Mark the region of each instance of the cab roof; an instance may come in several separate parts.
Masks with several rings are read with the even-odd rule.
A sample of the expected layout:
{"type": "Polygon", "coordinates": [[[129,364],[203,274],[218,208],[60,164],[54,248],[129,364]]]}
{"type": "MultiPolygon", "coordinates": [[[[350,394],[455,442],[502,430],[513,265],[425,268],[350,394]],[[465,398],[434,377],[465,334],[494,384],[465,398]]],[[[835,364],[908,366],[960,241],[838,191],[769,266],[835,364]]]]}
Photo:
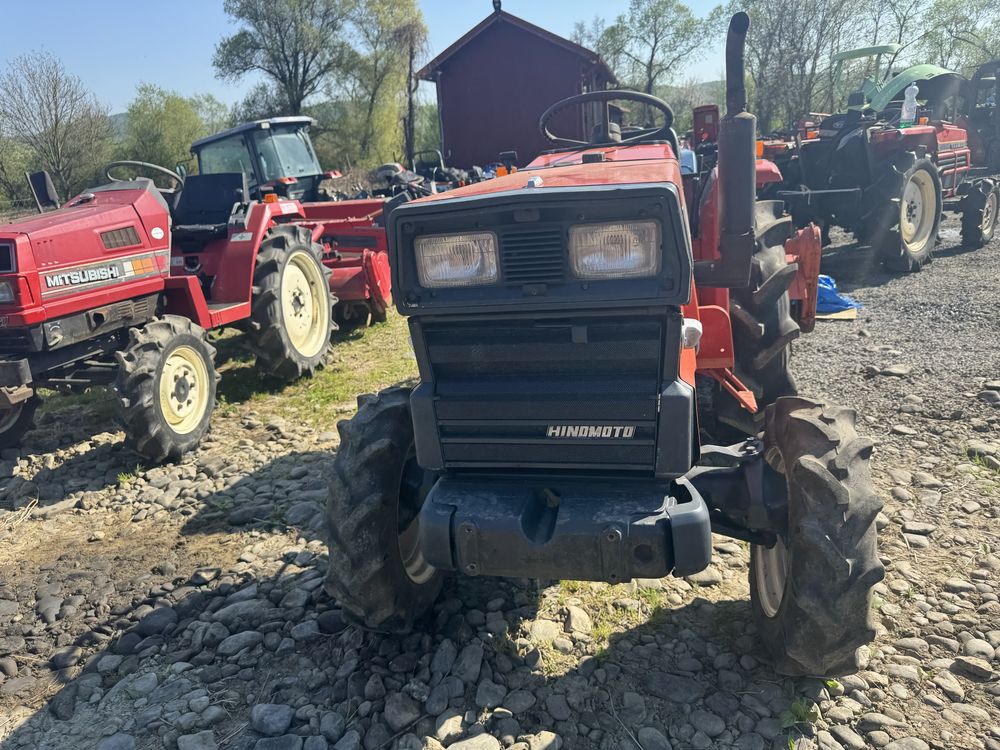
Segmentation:
{"type": "Polygon", "coordinates": [[[306,116],[285,116],[256,120],[245,123],[195,141],[191,146],[191,151],[195,152],[202,147],[209,144],[244,132],[261,129],[268,129],[275,126],[286,125],[300,125],[306,127],[316,124],[314,118],[306,116]]]}

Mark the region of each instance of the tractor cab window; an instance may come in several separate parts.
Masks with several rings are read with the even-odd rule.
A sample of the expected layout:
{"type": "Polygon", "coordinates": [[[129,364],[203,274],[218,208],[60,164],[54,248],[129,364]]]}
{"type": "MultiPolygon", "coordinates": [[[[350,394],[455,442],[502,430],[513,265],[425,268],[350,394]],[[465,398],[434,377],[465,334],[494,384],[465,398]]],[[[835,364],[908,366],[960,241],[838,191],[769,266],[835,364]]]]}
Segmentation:
{"type": "Polygon", "coordinates": [[[249,185],[253,187],[256,183],[256,176],[253,167],[253,161],[242,134],[208,144],[201,148],[199,155],[199,168],[201,173],[208,174],[242,172],[247,176],[249,185]]]}
{"type": "Polygon", "coordinates": [[[305,131],[301,129],[284,129],[273,128],[254,132],[252,136],[261,167],[263,179],[268,182],[284,177],[296,177],[316,175],[322,172],[305,131]]]}

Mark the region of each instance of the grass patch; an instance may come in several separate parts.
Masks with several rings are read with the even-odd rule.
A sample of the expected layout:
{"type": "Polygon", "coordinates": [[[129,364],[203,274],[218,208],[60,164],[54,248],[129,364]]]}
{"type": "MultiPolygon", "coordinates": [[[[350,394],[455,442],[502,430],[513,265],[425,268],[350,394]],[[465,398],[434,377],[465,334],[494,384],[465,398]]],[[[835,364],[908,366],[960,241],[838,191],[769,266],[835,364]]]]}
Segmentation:
{"type": "Polygon", "coordinates": [[[241,343],[231,338],[220,341],[220,349],[230,349],[219,387],[219,400],[228,410],[239,404],[249,403],[271,414],[277,414],[316,426],[328,422],[331,415],[355,410],[356,395],[373,392],[393,384],[415,382],[417,374],[416,362],[409,343],[406,322],[401,316],[391,313],[387,321],[370,328],[334,335],[334,344],[326,366],[312,378],[304,378],[289,385],[263,378],[256,372],[250,354],[233,351],[231,347],[240,347],[241,343]]]}
{"type": "MultiPolygon", "coordinates": [[[[82,393],[62,393],[44,388],[39,391],[42,400],[38,410],[40,414],[57,412],[74,407],[86,408],[96,420],[113,418],[115,414],[115,405],[112,395],[102,387],[94,387],[82,393]]],[[[112,425],[106,429],[115,429],[112,425]]]]}

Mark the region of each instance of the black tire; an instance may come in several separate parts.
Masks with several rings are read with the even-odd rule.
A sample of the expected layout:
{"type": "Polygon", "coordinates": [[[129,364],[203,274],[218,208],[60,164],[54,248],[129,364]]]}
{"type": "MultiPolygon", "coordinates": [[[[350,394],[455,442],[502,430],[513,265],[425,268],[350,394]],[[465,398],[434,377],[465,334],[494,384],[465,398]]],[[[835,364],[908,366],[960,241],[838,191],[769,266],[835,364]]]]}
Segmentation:
{"type": "Polygon", "coordinates": [[[0,410],[0,449],[20,447],[23,436],[34,427],[34,415],[40,403],[39,397],[33,395],[26,400],[9,409],[0,410]]]}
{"type": "Polygon", "coordinates": [[[757,434],[763,425],[764,407],[782,396],[794,395],[797,391],[789,366],[791,342],[800,335],[800,328],[792,317],[788,289],[797,271],[797,266],[788,264],[785,252],[785,243],[795,232],[792,218],[784,213],[784,204],[779,201],[759,201],[756,206],[755,228],[757,247],[752,263],[750,286],[731,291],[730,311],[734,327],[734,344],[735,374],[755,394],[759,409],[756,414],[750,414],[731,397],[718,390],[717,420],[737,430],[739,435],[725,434],[726,442],[757,434]]]}
{"type": "Polygon", "coordinates": [[[899,204],[888,202],[876,211],[869,239],[885,268],[892,271],[905,273],[919,270],[932,259],[933,251],[938,238],[943,204],[942,189],[936,165],[929,158],[918,158],[905,173],[900,181],[901,193],[893,197],[899,198],[899,204]],[[934,196],[925,195],[918,201],[907,199],[907,185],[916,185],[917,192],[923,194],[922,185],[934,196]],[[903,216],[908,216],[907,226],[912,226],[914,218],[918,221],[913,239],[906,237],[910,230],[903,231],[903,216]]]}
{"type": "Polygon", "coordinates": [[[781,399],[767,409],[764,444],[768,470],[783,475],[787,489],[787,513],[774,552],[753,544],[751,548],[750,587],[752,607],[761,640],[773,658],[775,670],[785,675],[832,677],[857,671],[857,650],[876,636],[871,604],[872,587],[884,577],[884,569],[877,555],[876,517],[882,506],[872,484],[869,463],[873,442],[856,434],[854,411],[796,397],[781,399]]]}
{"type": "Polygon", "coordinates": [[[168,315],[149,322],[141,328],[130,329],[130,344],[117,355],[119,370],[115,386],[119,418],[125,428],[127,445],[151,462],[174,461],[197,446],[208,430],[215,403],[218,375],[214,366],[215,349],[208,343],[206,331],[186,318],[168,315]],[[174,386],[168,384],[172,375],[174,386]]]}
{"type": "Polygon", "coordinates": [[[312,374],[324,364],[330,349],[330,335],[335,328],[332,309],[337,300],[330,291],[329,282],[331,272],[322,262],[322,247],[312,241],[311,230],[300,226],[281,226],[271,230],[262,243],[254,269],[251,336],[257,355],[257,367],[261,372],[289,381],[312,374]],[[286,278],[297,284],[295,292],[285,290],[295,298],[300,307],[286,315],[282,299],[283,283],[286,278]]]}
{"type": "Polygon", "coordinates": [[[980,248],[991,242],[995,234],[1000,208],[1000,188],[991,180],[984,179],[975,184],[969,194],[964,197],[962,203],[962,226],[961,233],[963,246],[975,248],[980,248]]]}
{"type": "Polygon", "coordinates": [[[419,510],[433,479],[416,464],[408,388],[390,388],[377,394],[359,397],[359,410],[353,418],[338,425],[342,440],[334,462],[328,502],[329,564],[325,590],[339,602],[347,618],[362,628],[387,633],[404,633],[411,629],[415,621],[431,608],[441,589],[444,574],[426,564],[419,552],[419,546],[410,544],[419,530],[419,510]],[[403,547],[407,548],[409,565],[404,561],[403,547]]]}

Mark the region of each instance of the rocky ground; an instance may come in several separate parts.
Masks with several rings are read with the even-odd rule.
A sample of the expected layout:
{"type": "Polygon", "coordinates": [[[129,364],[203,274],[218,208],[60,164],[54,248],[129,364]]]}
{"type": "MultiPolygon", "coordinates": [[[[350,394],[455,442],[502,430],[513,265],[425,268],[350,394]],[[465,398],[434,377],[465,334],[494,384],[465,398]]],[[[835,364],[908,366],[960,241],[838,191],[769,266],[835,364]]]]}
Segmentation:
{"type": "MultiPolygon", "coordinates": [[[[823,268],[866,305],[856,321],[822,322],[796,345],[794,361],[801,391],[858,408],[861,431],[875,439],[874,476],[886,506],[880,519],[881,551],[888,573],[875,598],[881,630],[860,673],[837,680],[786,680],[770,670],[749,622],[746,545],[718,538],[714,566],[689,580],[662,579],[618,586],[463,579],[450,583],[425,629],[403,638],[379,637],[346,626],[321,587],[326,561],[320,514],[333,449],[336,406],[323,406],[327,422],[286,414],[282,394],[232,402],[217,413],[210,441],[178,465],[144,470],[121,446],[121,434],[94,429],[107,423],[104,401],[54,401],[22,451],[3,451],[0,461],[0,748],[129,750],[133,748],[295,750],[621,748],[651,750],[718,747],[922,750],[928,748],[1000,748],[1000,306],[1000,242],[972,254],[956,250],[956,228],[947,226],[939,258],[922,273],[893,279],[875,269],[868,251],[839,249],[825,259],[823,268]]],[[[371,384],[394,379],[378,369],[371,384]]]]}

